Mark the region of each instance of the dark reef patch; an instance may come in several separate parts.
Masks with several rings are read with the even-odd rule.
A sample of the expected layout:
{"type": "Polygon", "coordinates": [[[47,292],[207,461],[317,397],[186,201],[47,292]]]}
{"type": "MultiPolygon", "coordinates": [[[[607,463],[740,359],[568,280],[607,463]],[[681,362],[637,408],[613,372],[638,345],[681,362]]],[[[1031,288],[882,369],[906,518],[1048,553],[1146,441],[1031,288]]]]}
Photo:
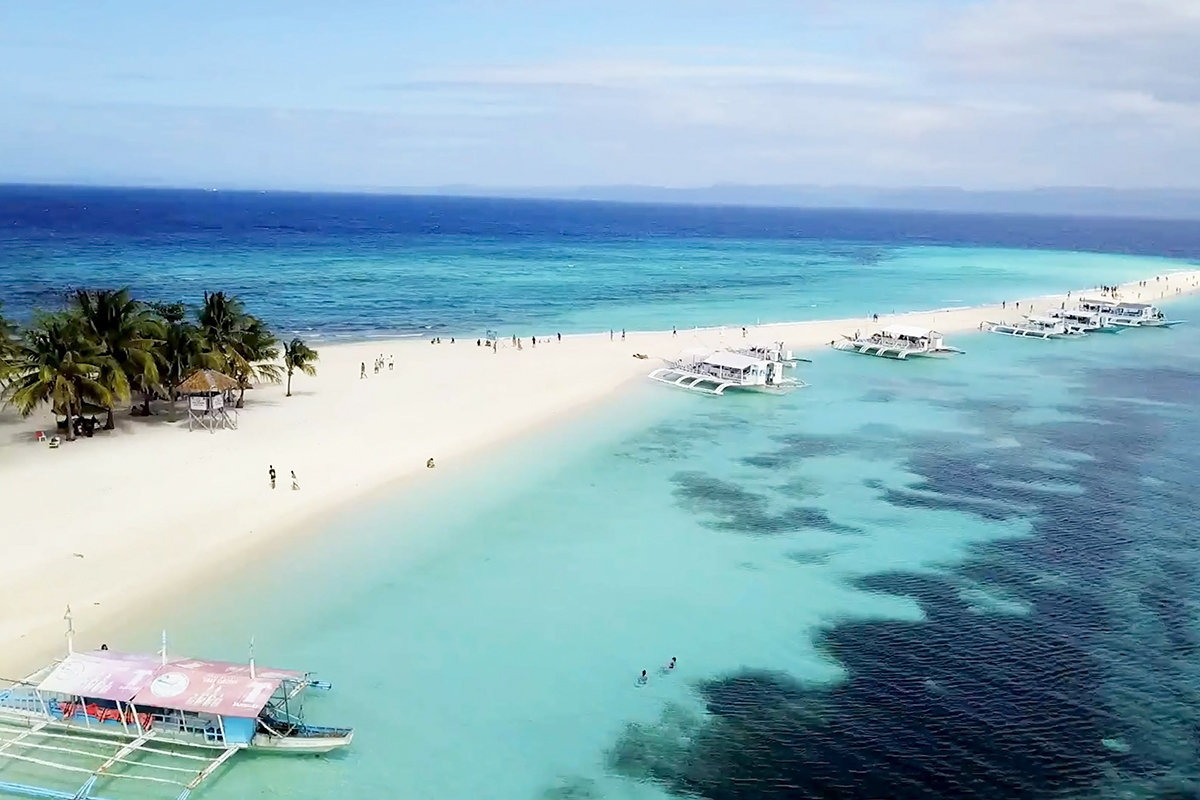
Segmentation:
{"type": "MultiPolygon", "coordinates": [[[[921,622],[846,620],[823,633],[817,645],[846,669],[847,679],[834,686],[811,686],[773,672],[743,671],[698,686],[708,713],[700,717],[673,706],[656,724],[631,724],[609,752],[609,766],[622,775],[655,782],[676,796],[714,800],[1009,800],[1129,794],[1172,800],[1200,799],[1200,722],[1191,711],[1199,694],[1193,676],[1200,635],[1195,587],[1200,583],[1200,546],[1194,540],[1194,521],[1200,513],[1200,418],[1107,400],[1115,382],[1163,402],[1200,399],[1200,375],[1178,369],[1153,388],[1159,370],[1092,370],[1073,419],[1020,426],[1018,403],[956,404],[984,428],[1000,420],[1022,447],[985,449],[969,437],[890,433],[884,450],[877,431],[826,444],[818,437],[781,437],[781,449],[742,463],[783,469],[806,458],[850,449],[904,459],[919,481],[904,490],[863,482],[895,506],[951,509],[991,520],[1029,519],[1031,536],[982,543],[952,572],[876,574],[855,581],[860,590],[914,598],[925,613],[921,622]],[[987,614],[964,598],[964,586],[1030,610],[1028,614],[987,614]],[[1174,722],[1160,711],[1167,707],[1187,709],[1174,722]]],[[[680,502],[734,530],[742,519],[767,532],[785,531],[787,514],[769,514],[767,497],[699,473],[678,473],[675,492],[680,502]]],[[[826,553],[791,552],[786,556],[800,563],[819,563],[826,553]]]]}
{"type": "Polygon", "coordinates": [[[693,512],[712,517],[703,524],[714,529],[758,535],[772,535],[812,528],[842,533],[857,533],[857,529],[834,522],[820,509],[796,505],[773,514],[769,510],[769,501],[766,496],[747,490],[734,483],[722,480],[697,472],[679,472],[672,476],[675,496],[682,505],[693,512]]]}

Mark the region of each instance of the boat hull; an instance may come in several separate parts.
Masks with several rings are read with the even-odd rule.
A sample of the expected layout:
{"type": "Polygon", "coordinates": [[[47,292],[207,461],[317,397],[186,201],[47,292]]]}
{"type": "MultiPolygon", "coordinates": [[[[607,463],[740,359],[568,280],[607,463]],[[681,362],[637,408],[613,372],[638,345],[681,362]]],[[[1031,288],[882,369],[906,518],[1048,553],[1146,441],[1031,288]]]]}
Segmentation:
{"type": "Polygon", "coordinates": [[[251,743],[248,749],[253,752],[275,753],[282,755],[316,755],[329,753],[349,746],[353,739],[353,731],[348,731],[340,735],[315,736],[264,737],[260,733],[251,743]]]}
{"type": "Polygon", "coordinates": [[[835,343],[833,347],[838,350],[894,360],[906,360],[918,358],[945,358],[963,352],[956,349],[934,350],[924,350],[913,348],[902,348],[894,346],[863,342],[843,341],[835,343]]]}

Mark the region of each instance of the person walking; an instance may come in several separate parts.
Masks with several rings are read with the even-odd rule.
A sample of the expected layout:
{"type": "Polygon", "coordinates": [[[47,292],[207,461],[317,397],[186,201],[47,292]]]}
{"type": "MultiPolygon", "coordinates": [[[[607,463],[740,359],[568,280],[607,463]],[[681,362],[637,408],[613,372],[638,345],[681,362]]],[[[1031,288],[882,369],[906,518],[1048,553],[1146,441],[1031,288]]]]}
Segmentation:
{"type": "Polygon", "coordinates": [[[272,464],[269,468],[269,473],[270,485],[271,489],[276,489],[276,471],[272,464]]]}
{"type": "Polygon", "coordinates": [[[294,470],[293,469],[290,473],[292,484],[292,490],[295,491],[299,489],[298,479],[294,470]]]}

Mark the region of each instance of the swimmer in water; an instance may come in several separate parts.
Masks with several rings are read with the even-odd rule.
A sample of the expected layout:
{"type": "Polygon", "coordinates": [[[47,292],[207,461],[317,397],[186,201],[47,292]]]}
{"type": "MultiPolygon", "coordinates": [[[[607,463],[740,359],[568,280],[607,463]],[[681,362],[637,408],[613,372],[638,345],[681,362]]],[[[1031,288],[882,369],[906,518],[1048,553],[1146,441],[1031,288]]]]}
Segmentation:
{"type": "Polygon", "coordinates": [[[642,670],[639,678],[638,679],[638,685],[644,685],[648,682],[648,678],[646,670],[642,670]]]}
{"type": "Polygon", "coordinates": [[[676,657],[672,657],[669,662],[668,667],[669,670],[673,670],[675,668],[676,664],[676,657]]]}

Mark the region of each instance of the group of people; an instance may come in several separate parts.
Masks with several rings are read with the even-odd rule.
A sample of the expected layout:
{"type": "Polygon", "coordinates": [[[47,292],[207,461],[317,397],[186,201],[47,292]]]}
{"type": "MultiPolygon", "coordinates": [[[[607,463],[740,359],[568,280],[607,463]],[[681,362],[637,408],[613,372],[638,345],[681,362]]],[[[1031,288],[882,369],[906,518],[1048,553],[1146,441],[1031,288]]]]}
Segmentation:
{"type": "MultiPolygon", "coordinates": [[[[670,661],[659,670],[660,674],[664,675],[668,674],[675,669],[677,661],[676,657],[671,657],[670,661]]],[[[648,683],[648,676],[647,671],[643,669],[637,681],[639,686],[644,685],[648,683]]]]}
{"type": "MultiPolygon", "coordinates": [[[[269,465],[269,477],[271,489],[276,489],[277,474],[273,465],[269,465]]],[[[299,489],[298,479],[294,470],[291,470],[290,474],[292,485],[291,487],[294,491],[299,489]]]]}
{"type": "MultiPolygon", "coordinates": [[[[394,357],[389,355],[386,359],[381,353],[375,360],[374,365],[374,373],[379,374],[385,367],[389,370],[394,370],[394,357]]],[[[365,362],[361,362],[360,367],[360,379],[367,379],[367,372],[365,362]]]]}

